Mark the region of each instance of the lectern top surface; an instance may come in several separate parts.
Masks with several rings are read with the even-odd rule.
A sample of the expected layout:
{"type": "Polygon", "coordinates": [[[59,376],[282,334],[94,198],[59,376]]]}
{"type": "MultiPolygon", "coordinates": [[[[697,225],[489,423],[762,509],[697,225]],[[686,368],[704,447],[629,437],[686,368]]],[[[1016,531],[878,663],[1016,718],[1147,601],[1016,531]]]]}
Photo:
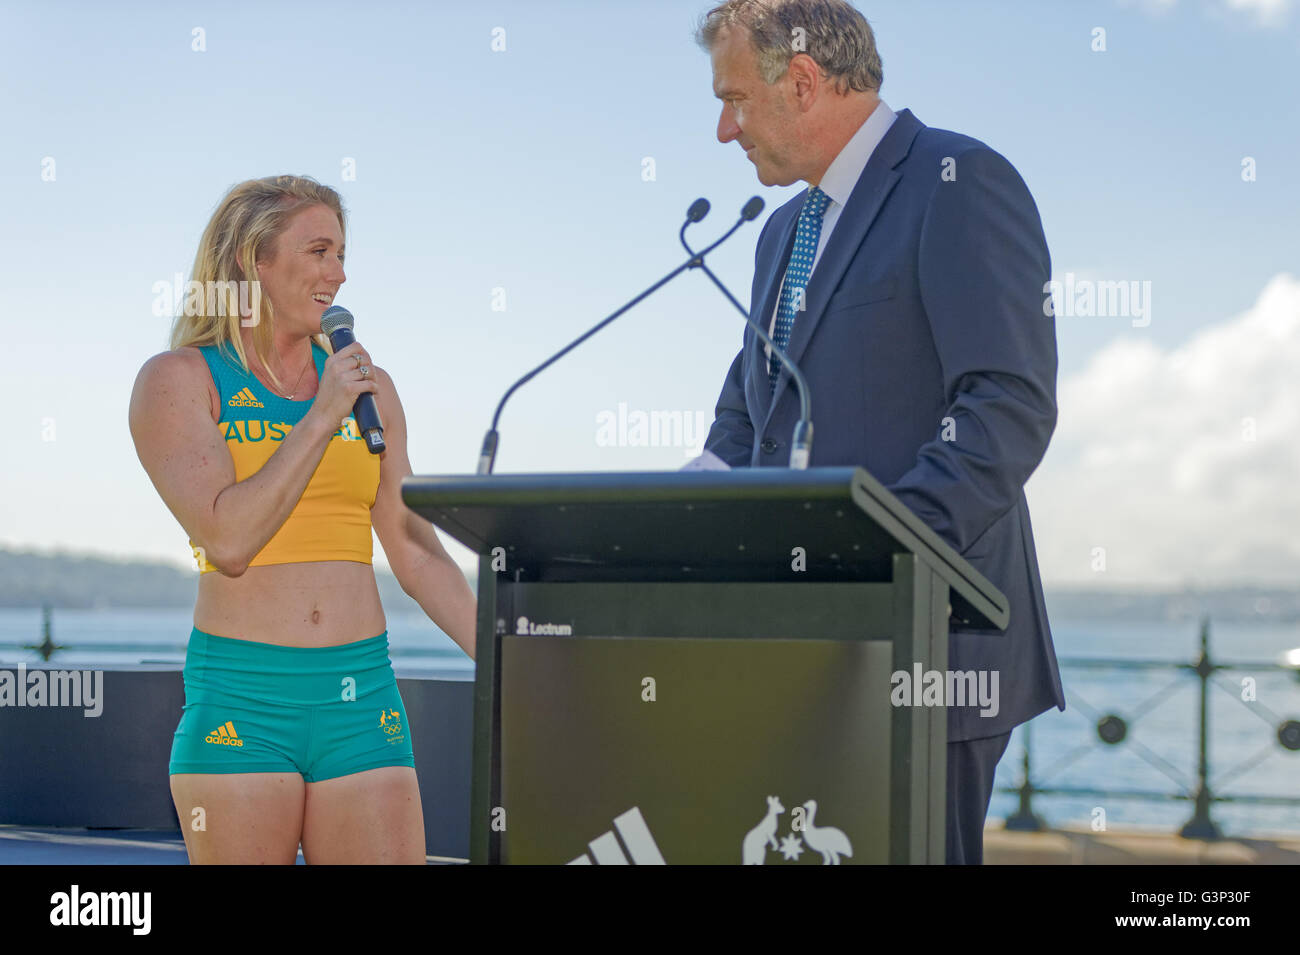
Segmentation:
{"type": "Polygon", "coordinates": [[[662,580],[725,581],[890,581],[894,553],[915,553],[950,585],[954,616],[977,627],[1005,627],[1009,614],[1005,596],[863,469],[842,467],[803,470],[764,468],[690,472],[625,472],[410,476],[402,482],[402,498],[410,508],[480,555],[501,555],[520,579],[541,581],[662,580]]]}

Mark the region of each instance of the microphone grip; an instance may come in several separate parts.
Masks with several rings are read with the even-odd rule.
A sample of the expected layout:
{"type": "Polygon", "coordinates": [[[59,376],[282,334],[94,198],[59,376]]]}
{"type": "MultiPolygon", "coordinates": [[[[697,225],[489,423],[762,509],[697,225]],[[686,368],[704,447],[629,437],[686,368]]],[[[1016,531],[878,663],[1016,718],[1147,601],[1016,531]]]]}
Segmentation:
{"type": "Polygon", "coordinates": [[[371,454],[380,454],[387,449],[382,435],[383,427],[374,398],[373,394],[368,392],[360,395],[354,405],[353,413],[363,437],[371,454]]]}
{"type": "MultiPolygon", "coordinates": [[[[353,414],[361,434],[371,454],[380,454],[387,449],[382,435],[383,425],[372,393],[366,392],[359,395],[354,404],[353,414]]],[[[333,350],[337,352],[356,341],[350,328],[342,327],[335,329],[329,336],[333,350]]]]}
{"type": "Polygon", "coordinates": [[[809,464],[812,442],[813,423],[802,419],[797,422],[793,433],[789,467],[793,469],[803,470],[808,468],[809,464]]]}

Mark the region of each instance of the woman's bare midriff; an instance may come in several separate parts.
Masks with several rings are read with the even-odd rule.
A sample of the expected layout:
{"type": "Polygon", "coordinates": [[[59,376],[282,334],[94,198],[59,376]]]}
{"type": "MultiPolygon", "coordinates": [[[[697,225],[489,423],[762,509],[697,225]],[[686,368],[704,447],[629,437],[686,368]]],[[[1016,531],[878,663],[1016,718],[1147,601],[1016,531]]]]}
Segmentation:
{"type": "MultiPolygon", "coordinates": [[[[340,645],[374,637],[387,630],[372,565],[346,560],[325,561],[251,566],[239,577],[231,578],[214,571],[200,575],[193,626],[213,635],[295,647],[316,647],[340,645]]],[[[219,422],[221,411],[218,394],[199,349],[186,347],[195,372],[205,382],[214,423],[219,422]]],[[[318,383],[309,379],[298,392],[303,401],[315,396],[318,383]]]]}
{"type": "Polygon", "coordinates": [[[334,560],[249,567],[240,577],[231,578],[214,571],[200,576],[193,626],[213,635],[295,647],[321,647],[349,643],[376,636],[387,630],[372,565],[351,561],[334,560]]]}

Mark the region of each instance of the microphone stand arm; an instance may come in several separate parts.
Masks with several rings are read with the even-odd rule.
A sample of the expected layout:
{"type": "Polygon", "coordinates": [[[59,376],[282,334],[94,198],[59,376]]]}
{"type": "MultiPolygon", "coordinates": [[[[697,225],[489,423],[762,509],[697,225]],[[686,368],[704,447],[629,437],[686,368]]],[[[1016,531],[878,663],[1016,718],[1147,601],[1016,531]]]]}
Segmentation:
{"type": "Polygon", "coordinates": [[[491,427],[485,436],[480,455],[477,473],[481,475],[492,474],[499,438],[497,427],[504,405],[517,389],[554,363],[681,273],[688,269],[703,266],[703,257],[732,235],[746,221],[743,217],[719,239],[698,254],[688,249],[692,258],[679,266],[606,318],[570,343],[560,351],[532,370],[513,384],[500,401],[493,418],[491,427]]]}
{"type": "Polygon", "coordinates": [[[796,385],[800,401],[800,418],[793,431],[789,468],[801,470],[807,469],[810,457],[813,433],[809,390],[805,379],[800,369],[772,340],[760,323],[754,320],[704,262],[703,257],[712,247],[696,255],[684,239],[685,225],[680,236],[682,245],[694,256],[689,264],[692,268],[699,267],[745,319],[763,343],[768,346],[791,375],[796,385]]]}

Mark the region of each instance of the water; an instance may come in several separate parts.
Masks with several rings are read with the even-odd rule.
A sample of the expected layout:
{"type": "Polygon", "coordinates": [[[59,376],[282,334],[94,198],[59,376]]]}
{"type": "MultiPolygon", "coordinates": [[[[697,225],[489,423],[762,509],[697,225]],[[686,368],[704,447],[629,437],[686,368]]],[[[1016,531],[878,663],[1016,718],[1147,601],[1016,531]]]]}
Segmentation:
{"type": "MultiPolygon", "coordinates": [[[[1107,828],[1177,829],[1193,814],[1190,801],[1128,799],[1112,794],[1121,789],[1173,793],[1194,790],[1196,774],[1199,681],[1189,671],[1063,668],[1068,711],[1051,710],[1032,721],[1032,758],[1036,785],[1096,788],[1112,796],[1035,796],[1034,810],[1051,826],[1090,827],[1103,809],[1107,828]],[[1095,728],[1098,717],[1117,712],[1129,722],[1128,738],[1116,747],[1099,743],[1095,728]],[[1142,758],[1140,748],[1168,765],[1177,782],[1142,758]],[[1143,715],[1138,715],[1145,703],[1166,689],[1169,695],[1143,715]]],[[[1282,719],[1300,720],[1300,683],[1292,673],[1259,667],[1221,672],[1212,679],[1209,696],[1211,785],[1222,795],[1262,795],[1300,798],[1300,752],[1285,751],[1277,742],[1276,727],[1282,719]],[[1254,679],[1256,702],[1243,703],[1241,681],[1254,679]],[[1244,765],[1246,770],[1227,779],[1233,768],[1244,765]]],[[[54,655],[53,662],[67,665],[128,666],[146,662],[182,663],[193,614],[190,609],[56,610],[52,622],[54,641],[74,648],[54,655]]],[[[1111,619],[1053,620],[1054,641],[1060,658],[1156,660],[1193,663],[1199,651],[1197,624],[1189,622],[1119,622],[1111,619]]],[[[398,674],[473,677],[473,662],[423,614],[388,614],[391,656],[398,674]]],[[[1300,627],[1279,624],[1226,622],[1212,625],[1211,652],[1216,662],[1276,663],[1281,652],[1300,646],[1300,627]]],[[[1211,813],[1226,835],[1300,834],[1300,805],[1276,806],[1217,803],[1211,813]]],[[[12,649],[15,645],[40,642],[42,616],[40,609],[0,609],[0,666],[41,660],[36,651],[12,649]]],[[[995,775],[998,788],[1021,783],[1024,726],[1016,730],[995,775]]],[[[1017,796],[995,792],[988,816],[992,824],[1016,811],[1017,796]]]]}
{"type": "MultiPolygon", "coordinates": [[[[70,647],[53,654],[51,665],[131,666],[142,663],[184,663],[186,643],[193,625],[193,608],[144,609],[60,610],[53,612],[51,626],[53,643],[70,647]]],[[[398,676],[455,676],[472,679],[474,664],[462,650],[424,615],[386,614],[391,659],[398,676]]],[[[42,613],[39,609],[0,609],[0,664],[11,666],[19,662],[40,662],[42,656],[35,650],[14,649],[20,645],[41,643],[42,613]]]]}

